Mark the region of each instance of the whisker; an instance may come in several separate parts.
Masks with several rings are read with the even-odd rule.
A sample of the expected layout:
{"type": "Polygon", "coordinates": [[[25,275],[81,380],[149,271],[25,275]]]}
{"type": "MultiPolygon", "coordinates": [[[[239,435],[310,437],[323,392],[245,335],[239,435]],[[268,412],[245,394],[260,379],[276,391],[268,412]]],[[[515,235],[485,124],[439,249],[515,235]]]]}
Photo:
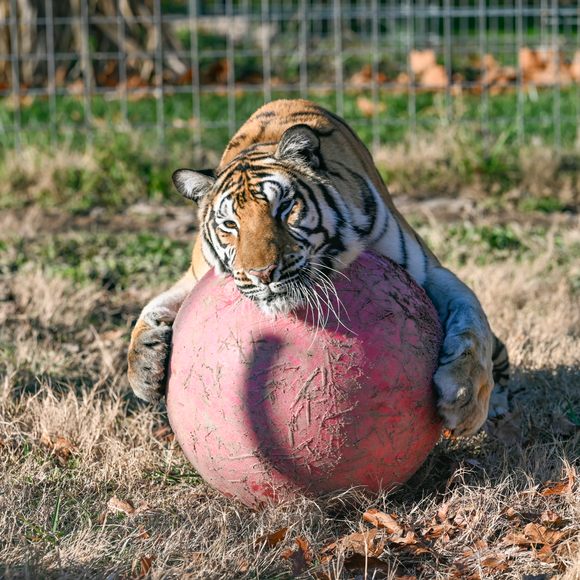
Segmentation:
{"type": "Polygon", "coordinates": [[[347,310],[339,296],[333,281],[330,277],[323,272],[319,271],[318,269],[312,268],[313,274],[320,280],[325,280],[330,289],[334,295],[340,312],[341,307],[345,313],[347,317],[350,321],[350,318],[347,310]]]}
{"type": "Polygon", "coordinates": [[[342,276],[343,277],[350,282],[350,278],[343,272],[332,267],[317,261],[312,260],[311,259],[310,264],[314,265],[320,268],[324,268],[342,276]]]}

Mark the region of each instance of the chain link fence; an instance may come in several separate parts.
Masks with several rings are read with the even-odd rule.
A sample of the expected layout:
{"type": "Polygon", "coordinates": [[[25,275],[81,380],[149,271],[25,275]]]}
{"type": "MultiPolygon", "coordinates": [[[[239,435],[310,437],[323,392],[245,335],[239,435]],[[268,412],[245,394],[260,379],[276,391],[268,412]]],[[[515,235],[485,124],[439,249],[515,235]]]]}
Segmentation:
{"type": "Polygon", "coordinates": [[[577,146],[580,115],[580,8],[576,0],[349,0],[221,0],[0,0],[0,142],[13,146],[43,136],[55,143],[65,134],[81,135],[90,140],[97,130],[155,131],[161,141],[179,134],[195,148],[221,149],[235,130],[260,104],[275,98],[310,98],[344,116],[373,148],[457,123],[476,130],[490,147],[498,138],[520,144],[533,139],[559,148],[577,146]]]}

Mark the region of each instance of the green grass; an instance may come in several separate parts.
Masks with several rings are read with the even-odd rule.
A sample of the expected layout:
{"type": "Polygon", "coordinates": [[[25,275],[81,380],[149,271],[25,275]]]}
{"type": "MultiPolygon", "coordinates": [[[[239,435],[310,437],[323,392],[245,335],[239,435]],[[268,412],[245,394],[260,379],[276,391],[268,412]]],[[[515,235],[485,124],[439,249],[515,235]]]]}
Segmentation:
{"type": "Polygon", "coordinates": [[[145,288],[166,282],[172,282],[187,269],[191,259],[191,244],[186,241],[175,241],[163,236],[142,231],[138,233],[99,233],[71,232],[49,236],[44,236],[31,240],[24,238],[0,239],[0,274],[9,275],[26,270],[41,264],[46,275],[57,275],[81,284],[93,282],[107,289],[145,288]]]}
{"type": "MultiPolygon", "coordinates": [[[[123,126],[120,101],[95,97],[91,102],[93,130],[86,132],[82,98],[58,97],[55,142],[51,141],[49,108],[47,100],[35,99],[21,110],[23,131],[19,134],[21,149],[17,151],[14,132],[0,133],[0,210],[24,208],[34,205],[47,209],[58,209],[73,215],[87,215],[96,208],[111,213],[121,212],[134,203],[169,200],[173,203],[183,203],[174,191],[170,176],[177,167],[213,167],[218,163],[221,152],[231,136],[228,120],[228,105],[233,104],[238,126],[263,103],[262,93],[240,92],[230,104],[225,94],[202,94],[201,99],[202,120],[192,118],[192,98],[190,94],[167,95],[163,103],[164,120],[167,127],[163,140],[155,127],[158,103],[152,98],[130,101],[127,110],[130,123],[150,125],[135,131],[123,126]],[[200,131],[203,148],[193,146],[200,131]],[[207,127],[208,119],[216,126],[207,127]]],[[[481,100],[478,96],[464,95],[449,101],[445,93],[419,93],[415,95],[417,135],[411,132],[410,95],[381,92],[378,99],[384,108],[374,133],[372,119],[364,117],[357,103],[359,96],[372,96],[364,92],[344,94],[344,117],[369,147],[377,136],[381,144],[379,170],[393,192],[420,197],[469,195],[478,197],[485,207],[503,208],[507,197],[517,193],[519,211],[548,214],[577,208],[580,197],[576,176],[580,165],[580,153],[576,145],[576,125],[572,120],[578,112],[577,87],[562,90],[560,102],[561,114],[567,118],[562,124],[562,149],[558,151],[553,147],[555,92],[550,89],[526,96],[522,105],[526,118],[524,143],[519,145],[517,122],[518,99],[515,93],[501,94],[489,99],[487,131],[483,133],[481,100]],[[555,159],[544,159],[546,151],[555,159]]],[[[336,93],[309,94],[313,99],[332,110],[336,109],[336,93]]],[[[0,126],[12,124],[14,113],[6,100],[0,103],[0,126]]],[[[299,95],[279,92],[273,98],[294,97],[299,95]]]]}
{"type": "MultiPolygon", "coordinates": [[[[574,146],[576,138],[576,120],[579,110],[577,87],[562,89],[559,100],[555,90],[547,89],[524,95],[522,103],[518,104],[518,95],[514,91],[489,98],[487,109],[483,106],[480,96],[466,94],[460,97],[450,98],[444,93],[395,94],[384,90],[379,91],[378,101],[385,112],[380,114],[378,134],[381,144],[398,143],[407,136],[412,125],[414,109],[418,129],[431,130],[440,125],[458,122],[470,125],[475,134],[480,132],[482,122],[487,118],[489,136],[502,134],[509,145],[518,139],[517,112],[521,105],[524,118],[524,139],[528,142],[534,139],[549,145],[554,143],[556,114],[558,110],[562,118],[561,144],[565,148],[574,146]]],[[[188,94],[168,94],[162,104],[163,119],[167,127],[166,144],[192,145],[196,131],[200,131],[204,148],[219,154],[231,136],[228,124],[228,97],[224,94],[202,94],[200,98],[201,119],[196,119],[192,127],[188,125],[194,114],[192,96],[188,94]]],[[[89,121],[86,117],[83,98],[71,96],[58,97],[54,123],[59,141],[76,147],[86,144],[86,128],[89,121]]],[[[21,109],[22,142],[46,147],[50,142],[50,108],[47,99],[37,98],[21,109]]],[[[96,133],[115,134],[123,122],[121,101],[96,96],[91,99],[90,113],[96,133]]],[[[158,115],[158,103],[153,97],[147,97],[127,102],[127,120],[131,126],[141,125],[152,129],[144,134],[147,141],[158,144],[159,136],[155,128],[158,115]]],[[[370,90],[345,93],[343,117],[354,125],[364,141],[369,145],[373,139],[372,122],[358,109],[357,100],[359,96],[371,97],[370,90]]],[[[237,127],[264,102],[262,91],[239,92],[233,98],[237,127]]],[[[335,111],[336,95],[331,92],[322,93],[311,91],[306,96],[335,111]]],[[[5,101],[0,103],[0,126],[11,126],[14,122],[14,110],[5,101]]],[[[0,144],[9,148],[15,145],[16,134],[9,131],[0,134],[0,144]]],[[[274,92],[273,98],[299,97],[298,91],[274,92]]]]}

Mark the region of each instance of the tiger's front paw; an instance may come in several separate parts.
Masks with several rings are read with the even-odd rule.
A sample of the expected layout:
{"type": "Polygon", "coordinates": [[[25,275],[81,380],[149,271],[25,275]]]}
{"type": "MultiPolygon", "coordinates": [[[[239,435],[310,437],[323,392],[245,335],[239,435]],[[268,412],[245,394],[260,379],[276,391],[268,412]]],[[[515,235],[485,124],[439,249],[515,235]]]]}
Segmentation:
{"type": "Polygon", "coordinates": [[[434,381],[438,397],[438,409],[447,427],[457,436],[464,436],[473,434],[481,427],[487,418],[490,396],[493,389],[491,354],[486,346],[469,333],[447,336],[444,341],[439,367],[434,376],[434,381]]]}
{"type": "Polygon", "coordinates": [[[165,394],[168,364],[171,346],[172,328],[161,316],[150,316],[138,321],[133,331],[128,354],[128,379],[133,391],[137,397],[149,402],[157,401],[165,394]]]}

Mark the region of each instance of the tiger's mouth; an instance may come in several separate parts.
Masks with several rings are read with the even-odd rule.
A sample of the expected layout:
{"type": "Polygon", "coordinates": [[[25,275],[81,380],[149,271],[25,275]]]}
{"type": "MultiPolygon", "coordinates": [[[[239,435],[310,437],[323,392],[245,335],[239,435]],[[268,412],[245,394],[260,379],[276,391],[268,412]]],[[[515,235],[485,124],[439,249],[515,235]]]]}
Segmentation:
{"type": "Polygon", "coordinates": [[[253,285],[237,286],[243,296],[253,301],[267,316],[286,315],[301,308],[310,313],[315,320],[320,320],[324,317],[327,310],[335,311],[340,308],[340,301],[331,276],[332,272],[327,273],[317,264],[306,262],[302,267],[285,276],[283,280],[266,285],[257,286],[253,285]]]}

